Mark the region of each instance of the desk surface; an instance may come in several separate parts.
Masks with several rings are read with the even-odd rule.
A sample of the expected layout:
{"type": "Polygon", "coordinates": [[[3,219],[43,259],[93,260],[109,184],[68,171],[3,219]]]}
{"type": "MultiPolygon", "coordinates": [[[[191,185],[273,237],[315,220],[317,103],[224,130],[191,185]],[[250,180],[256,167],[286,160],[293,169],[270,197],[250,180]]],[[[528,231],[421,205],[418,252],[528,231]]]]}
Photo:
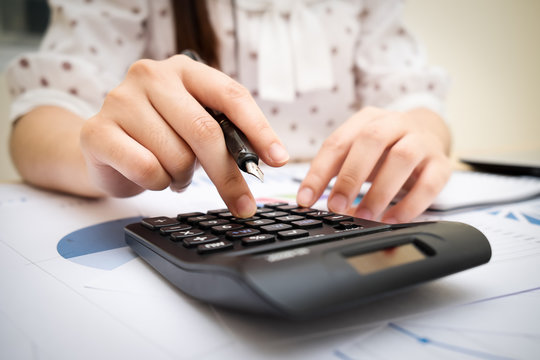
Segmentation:
{"type": "MultiPolygon", "coordinates": [[[[430,283],[367,305],[354,311],[308,322],[292,323],[237,314],[217,309],[189,298],[170,285],[111,234],[111,240],[103,239],[74,252],[58,251],[59,241],[73,231],[103,222],[137,216],[166,215],[180,212],[222,207],[223,203],[203,173],[197,173],[190,189],[182,194],[168,192],[147,192],[133,198],[92,200],[45,192],[20,184],[1,184],[0,192],[0,359],[93,359],[97,358],[208,359],[353,359],[376,358],[380,359],[411,358],[535,358],[540,350],[540,199],[450,213],[425,213],[423,219],[445,219],[465,222],[477,227],[486,234],[493,248],[493,258],[489,264],[430,283]]],[[[266,171],[266,184],[261,185],[247,178],[256,198],[269,197],[293,201],[298,184],[290,179],[291,170],[266,171]]]]}

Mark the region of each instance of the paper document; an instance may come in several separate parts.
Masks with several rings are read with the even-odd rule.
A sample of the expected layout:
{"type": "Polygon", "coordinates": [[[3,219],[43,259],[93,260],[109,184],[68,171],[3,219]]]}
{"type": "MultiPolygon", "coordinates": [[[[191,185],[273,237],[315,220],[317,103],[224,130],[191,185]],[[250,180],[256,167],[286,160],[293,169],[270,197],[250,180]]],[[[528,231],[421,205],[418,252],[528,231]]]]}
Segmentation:
{"type": "MultiPolygon", "coordinates": [[[[405,353],[416,359],[503,359],[508,358],[535,359],[540,352],[540,311],[538,306],[540,278],[540,199],[453,213],[437,212],[426,213],[420,218],[460,221],[473,225],[485,234],[492,245],[493,257],[489,263],[362,306],[355,310],[305,322],[292,322],[235,313],[204,304],[183,294],[132,252],[118,237],[123,232],[109,224],[143,216],[173,215],[181,212],[200,211],[225,207],[204,171],[198,170],[189,189],[180,195],[171,191],[147,192],[132,198],[91,200],[42,191],[22,184],[0,184],[0,359],[89,359],[104,358],[159,359],[336,359],[394,359],[405,353]]],[[[299,185],[293,178],[308,168],[304,165],[276,169],[264,168],[265,183],[246,177],[255,198],[278,199],[293,202],[299,185]]],[[[318,206],[325,204],[326,191],[318,206]]]]}
{"type": "Polygon", "coordinates": [[[482,206],[526,200],[534,197],[540,195],[540,178],[529,176],[511,176],[465,171],[454,171],[449,181],[430,207],[433,210],[450,210],[473,206],[482,206]]]}

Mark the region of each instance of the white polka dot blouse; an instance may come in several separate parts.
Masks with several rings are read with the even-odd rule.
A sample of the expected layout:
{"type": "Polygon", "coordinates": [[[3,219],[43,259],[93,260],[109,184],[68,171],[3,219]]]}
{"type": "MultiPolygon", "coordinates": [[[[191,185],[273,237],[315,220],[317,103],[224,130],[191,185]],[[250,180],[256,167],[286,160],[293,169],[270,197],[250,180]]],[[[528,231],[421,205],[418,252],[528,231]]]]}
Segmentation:
{"type": "MultiPolygon", "coordinates": [[[[449,81],[444,70],[428,64],[422,47],[404,26],[401,16],[403,4],[400,0],[298,0],[282,1],[260,0],[207,0],[211,21],[219,40],[221,70],[247,87],[286,146],[292,158],[305,159],[313,157],[329,134],[363,106],[371,106],[399,110],[426,107],[442,115],[444,99],[449,81]]],[[[10,121],[41,105],[57,105],[86,118],[98,112],[107,93],[121,82],[131,64],[140,58],[165,59],[176,53],[175,44],[174,15],[169,0],[51,0],[51,21],[38,52],[21,54],[11,62],[6,71],[6,77],[12,99],[10,121]]]]}

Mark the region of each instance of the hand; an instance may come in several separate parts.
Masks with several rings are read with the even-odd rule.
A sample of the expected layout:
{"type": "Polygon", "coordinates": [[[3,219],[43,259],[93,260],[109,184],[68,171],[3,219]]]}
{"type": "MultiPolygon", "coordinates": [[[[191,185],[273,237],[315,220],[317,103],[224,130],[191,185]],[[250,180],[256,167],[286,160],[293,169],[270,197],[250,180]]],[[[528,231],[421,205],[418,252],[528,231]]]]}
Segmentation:
{"type": "Polygon", "coordinates": [[[196,162],[200,163],[216,186],[222,198],[235,216],[243,217],[252,216],[256,209],[255,201],[236,164],[227,151],[220,125],[204,110],[202,104],[225,113],[247,137],[262,160],[272,166],[282,166],[288,159],[287,152],[247,90],[241,85],[222,73],[208,66],[194,61],[183,55],[178,55],[162,61],[140,60],[132,65],[122,83],[108,94],[99,113],[85,122],[81,131],[81,145],[90,177],[94,183],[108,194],[115,196],[131,196],[146,189],[161,190],[169,186],[174,190],[180,191],[190,184],[196,162]]]}
{"type": "Polygon", "coordinates": [[[329,196],[328,209],[337,213],[347,213],[361,218],[377,220],[382,218],[383,222],[394,223],[410,221],[424,211],[442,189],[452,173],[448,156],[450,140],[449,132],[443,120],[436,114],[426,109],[417,109],[402,113],[373,108],[365,108],[354,115],[332,134],[325,142],[317,155],[312,162],[311,167],[298,192],[297,201],[299,205],[309,207],[319,198],[331,179],[337,175],[337,179],[329,196]],[[372,186],[355,209],[352,204],[365,181],[372,181],[372,186]],[[384,212],[394,197],[402,188],[408,191],[401,201],[384,212]]]}

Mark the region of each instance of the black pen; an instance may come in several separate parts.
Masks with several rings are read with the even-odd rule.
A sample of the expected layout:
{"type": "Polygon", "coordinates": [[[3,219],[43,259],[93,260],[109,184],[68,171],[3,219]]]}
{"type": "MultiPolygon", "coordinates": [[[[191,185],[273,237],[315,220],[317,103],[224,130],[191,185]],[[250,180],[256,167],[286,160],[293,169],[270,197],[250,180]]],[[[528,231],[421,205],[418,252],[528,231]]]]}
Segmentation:
{"type": "MultiPolygon", "coordinates": [[[[218,122],[223,132],[227,148],[229,152],[234,159],[241,170],[254,176],[262,182],[263,182],[264,176],[258,165],[259,161],[259,157],[251,148],[249,142],[245,136],[226,116],[226,115],[216,110],[205,107],[206,111],[218,122]]],[[[196,61],[203,62],[196,52],[192,50],[185,50],[181,53],[196,61]]]]}

